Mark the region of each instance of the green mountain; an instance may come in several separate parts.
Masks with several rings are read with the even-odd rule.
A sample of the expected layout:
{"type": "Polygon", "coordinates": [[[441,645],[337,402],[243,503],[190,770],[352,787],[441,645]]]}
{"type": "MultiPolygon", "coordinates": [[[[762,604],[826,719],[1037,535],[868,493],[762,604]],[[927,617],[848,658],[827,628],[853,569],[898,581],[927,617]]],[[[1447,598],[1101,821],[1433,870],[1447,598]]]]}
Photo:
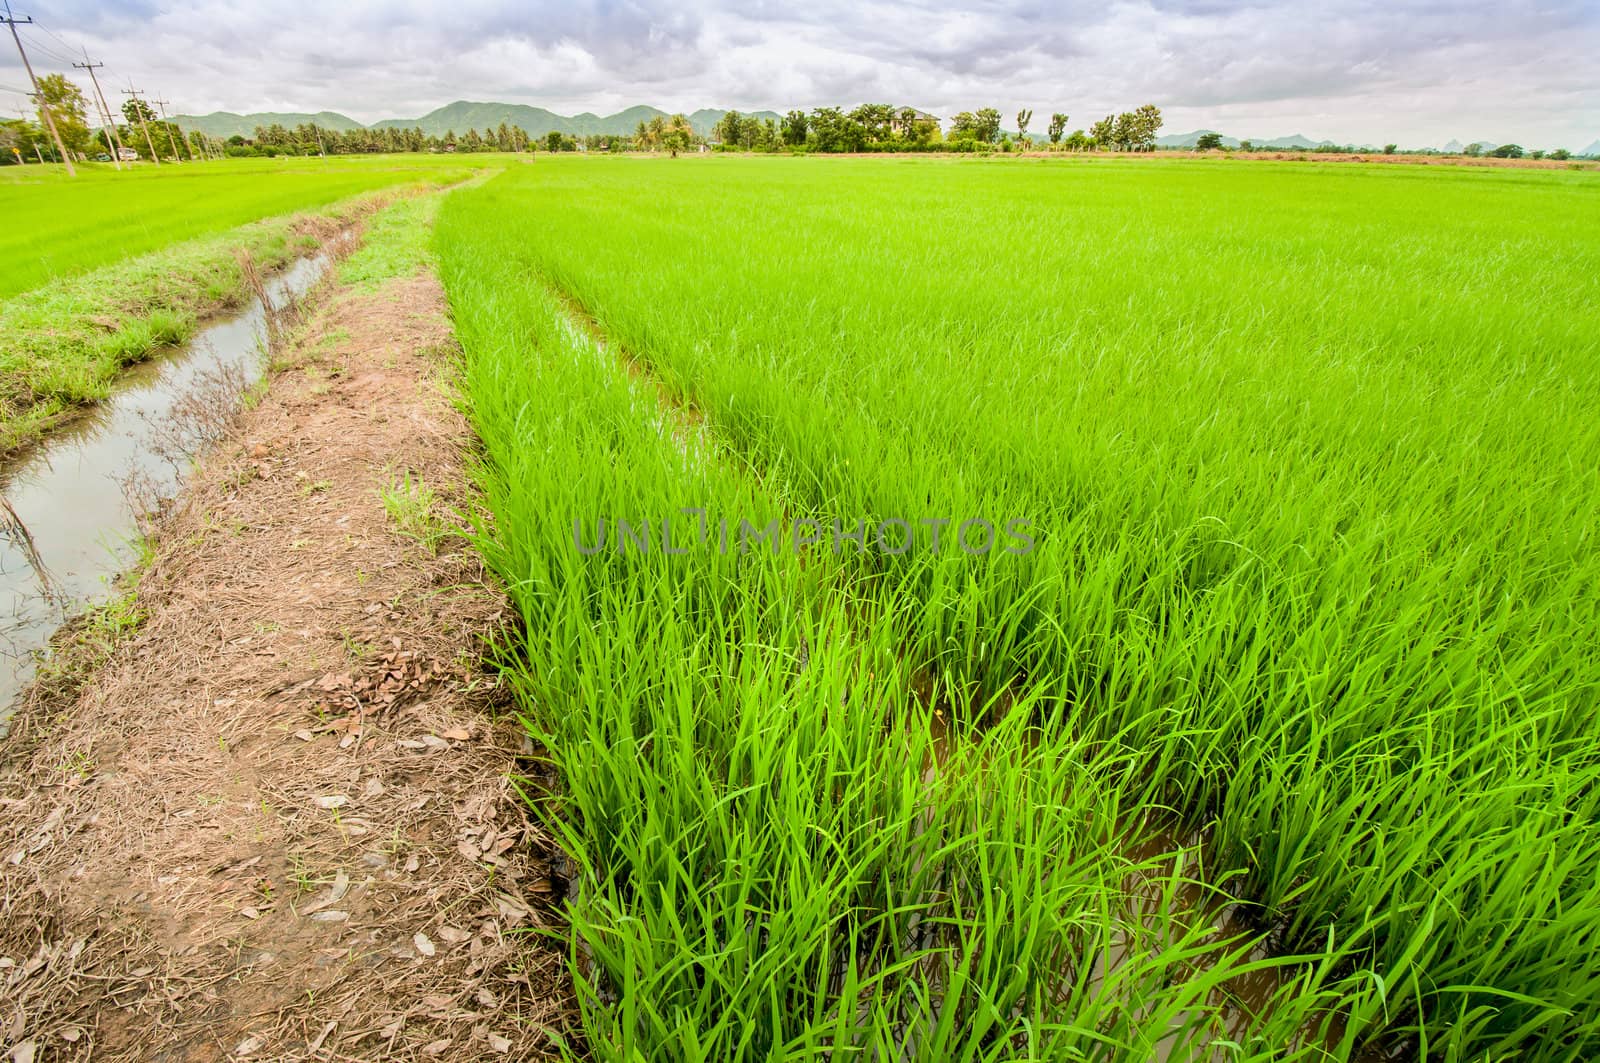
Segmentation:
{"type": "MultiPolygon", "coordinates": [[[[1335,142],[1326,140],[1314,141],[1302,135],[1296,135],[1262,138],[1247,138],[1255,149],[1288,149],[1307,150],[1318,147],[1333,146],[1335,142]]],[[[1171,134],[1157,138],[1156,145],[1164,148],[1183,149],[1194,148],[1201,135],[1216,131],[1201,129],[1187,134],[1171,134]]],[[[1221,141],[1225,148],[1238,148],[1242,141],[1223,134],[1221,141]]],[[[1371,145],[1353,145],[1357,150],[1374,151],[1379,149],[1371,145]]]]}
{"type": "Polygon", "coordinates": [[[371,124],[374,129],[397,128],[409,129],[419,127],[426,135],[443,136],[447,131],[462,134],[471,129],[497,128],[502,122],[512,127],[519,127],[532,136],[540,137],[553,130],[569,134],[580,134],[573,126],[573,120],[542,108],[523,105],[488,102],[457,101],[414,119],[385,119],[371,124]]]}
{"type": "MultiPolygon", "coordinates": [[[[389,118],[371,124],[373,129],[420,127],[426,135],[441,136],[450,131],[463,135],[468,129],[495,129],[502,123],[525,130],[532,137],[542,137],[553,131],[575,136],[631,134],[641,121],[648,122],[656,116],[670,117],[669,113],[651,106],[637,105],[611,115],[602,116],[586,112],[568,117],[534,106],[491,102],[456,101],[415,119],[389,118]]],[[[213,136],[251,135],[256,127],[277,123],[290,128],[311,121],[323,127],[343,131],[368,128],[342,114],[323,112],[317,114],[263,113],[240,115],[226,111],[201,116],[181,115],[175,118],[184,128],[200,130],[213,136]]],[[[720,109],[699,109],[688,116],[692,127],[701,135],[708,134],[727,112],[720,109]]],[[[779,119],[778,113],[760,110],[752,114],[759,119],[779,119]]]]}
{"type": "MultiPolygon", "coordinates": [[[[1158,148],[1190,149],[1195,147],[1200,137],[1207,134],[1217,132],[1213,130],[1202,129],[1184,134],[1169,134],[1158,138],[1155,142],[1158,148]]],[[[1240,142],[1234,138],[1221,134],[1221,144],[1228,148],[1238,148],[1240,142]]]]}
{"type": "MultiPolygon", "coordinates": [[[[723,109],[701,109],[693,112],[687,116],[693,129],[701,135],[708,135],[715,126],[728,112],[723,109]]],[[[740,112],[746,117],[753,117],[760,120],[781,121],[782,116],[775,111],[762,111],[740,112]]]]}
{"type": "MultiPolygon", "coordinates": [[[[641,121],[648,122],[656,116],[671,117],[668,112],[648,105],[638,105],[610,115],[602,116],[587,112],[571,116],[560,115],[542,108],[513,104],[457,101],[416,119],[388,119],[375,123],[373,128],[399,127],[406,128],[420,127],[425,134],[441,136],[450,131],[460,134],[469,129],[497,128],[500,123],[521,128],[533,137],[541,137],[553,131],[575,136],[630,134],[641,121]]],[[[719,109],[700,109],[687,116],[697,133],[707,134],[727,112],[719,109]]],[[[775,111],[752,112],[759,118],[779,118],[775,111]]]]}
{"type": "Polygon", "coordinates": [[[173,118],[183,129],[201,131],[210,136],[224,138],[236,135],[250,137],[257,126],[269,126],[275,123],[291,129],[300,124],[313,123],[325,129],[346,131],[364,128],[362,124],[342,114],[326,111],[314,114],[262,112],[243,115],[222,111],[200,116],[178,115],[173,118]]]}

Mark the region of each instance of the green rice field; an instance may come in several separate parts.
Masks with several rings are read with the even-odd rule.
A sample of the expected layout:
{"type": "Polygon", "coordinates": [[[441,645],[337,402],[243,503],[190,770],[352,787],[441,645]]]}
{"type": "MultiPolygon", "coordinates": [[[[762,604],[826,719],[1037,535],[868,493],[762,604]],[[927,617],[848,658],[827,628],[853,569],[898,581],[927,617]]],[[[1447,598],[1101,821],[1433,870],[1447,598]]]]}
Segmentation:
{"type": "MultiPolygon", "coordinates": [[[[109,165],[86,165],[71,179],[59,167],[0,167],[0,214],[11,220],[0,232],[0,299],[100,267],[267,217],[315,209],[363,192],[424,180],[443,166],[466,168],[456,157],[390,156],[370,158],[233,160],[137,167],[118,172],[109,165]]],[[[490,156],[477,156],[472,163],[488,166],[490,156]]]]}
{"type": "Polygon", "coordinates": [[[584,1024],[567,1051],[602,1059],[1588,1060],[1600,1052],[1600,416],[1600,185],[1590,173],[1229,162],[544,158],[448,196],[438,214],[436,248],[463,349],[463,398],[482,441],[480,545],[521,615],[501,659],[561,785],[532,799],[570,856],[565,939],[584,1024]]]}

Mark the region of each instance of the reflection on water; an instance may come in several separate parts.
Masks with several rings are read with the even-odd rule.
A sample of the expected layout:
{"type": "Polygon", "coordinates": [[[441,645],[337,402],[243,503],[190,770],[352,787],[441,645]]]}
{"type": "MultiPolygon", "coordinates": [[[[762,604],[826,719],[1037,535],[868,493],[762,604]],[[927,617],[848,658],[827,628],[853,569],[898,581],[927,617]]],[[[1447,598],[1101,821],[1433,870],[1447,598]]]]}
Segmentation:
{"type": "MultiPolygon", "coordinates": [[[[37,654],[64,620],[106,595],[112,579],[133,561],[137,521],[130,484],[142,499],[170,497],[183,480],[185,462],[176,457],[172,437],[174,420],[196,402],[196,394],[225,376],[249,384],[260,377],[266,316],[260,301],[253,299],[244,311],[200,330],[185,346],[133,367],[119,378],[112,396],[0,467],[0,492],[8,506],[0,506],[0,737],[4,737],[14,698],[33,677],[37,654]]],[[[276,305],[307,291],[326,269],[325,258],[302,259],[265,284],[269,299],[276,305]]]]}

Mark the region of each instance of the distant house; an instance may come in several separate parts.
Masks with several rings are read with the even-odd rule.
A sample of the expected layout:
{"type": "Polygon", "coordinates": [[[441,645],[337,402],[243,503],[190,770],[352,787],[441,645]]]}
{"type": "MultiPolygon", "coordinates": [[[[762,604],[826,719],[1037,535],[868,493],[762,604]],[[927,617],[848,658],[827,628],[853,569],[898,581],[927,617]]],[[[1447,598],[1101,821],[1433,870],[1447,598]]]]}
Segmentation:
{"type": "Polygon", "coordinates": [[[905,118],[902,111],[896,111],[890,121],[890,129],[893,134],[901,136],[906,136],[916,132],[911,126],[918,123],[929,122],[933,123],[936,127],[941,125],[942,120],[938,117],[927,112],[914,109],[909,122],[905,118]]]}

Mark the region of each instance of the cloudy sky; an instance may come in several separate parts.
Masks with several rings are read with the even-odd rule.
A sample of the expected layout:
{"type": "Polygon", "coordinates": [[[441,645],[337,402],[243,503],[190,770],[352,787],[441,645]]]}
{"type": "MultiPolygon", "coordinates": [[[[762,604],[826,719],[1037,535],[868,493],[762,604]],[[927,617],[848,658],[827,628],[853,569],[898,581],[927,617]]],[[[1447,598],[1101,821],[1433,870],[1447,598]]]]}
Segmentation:
{"type": "MultiPolygon", "coordinates": [[[[1321,0],[1315,4],[1208,0],[1136,0],[1106,4],[901,0],[781,5],[764,0],[674,4],[645,0],[557,3],[466,0],[395,3],[207,0],[11,0],[15,13],[38,20],[22,31],[39,73],[67,69],[68,53],[86,47],[119,80],[161,93],[178,113],[336,110],[363,121],[416,116],[456,99],[526,102],[563,113],[615,111],[639,102],[682,111],[706,106],[773,109],[867,102],[910,104],[944,115],[982,106],[1069,112],[1073,128],[1109,112],[1153,101],[1164,109],[1167,133],[1214,127],[1235,136],[1305,135],[1341,141],[1439,145],[1452,138],[1579,149],[1600,138],[1600,0],[1321,0]]],[[[14,113],[25,77],[14,54],[2,53],[0,106],[14,113]]]]}

